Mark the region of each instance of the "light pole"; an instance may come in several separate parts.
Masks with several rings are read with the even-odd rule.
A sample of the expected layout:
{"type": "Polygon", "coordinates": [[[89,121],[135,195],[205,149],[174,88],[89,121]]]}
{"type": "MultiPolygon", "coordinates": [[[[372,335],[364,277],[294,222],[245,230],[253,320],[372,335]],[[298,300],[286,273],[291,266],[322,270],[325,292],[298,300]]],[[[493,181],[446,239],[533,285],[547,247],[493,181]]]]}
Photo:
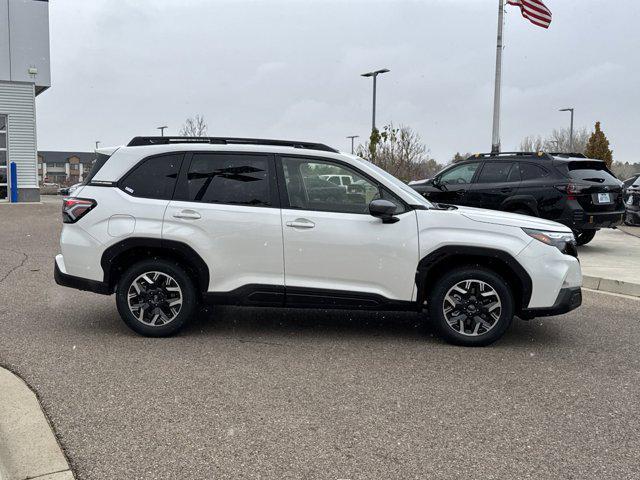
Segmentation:
{"type": "Polygon", "coordinates": [[[164,136],[164,130],[168,128],[167,126],[158,126],[160,127],[155,127],[161,132],[161,136],[164,136]]]}
{"type": "Polygon", "coordinates": [[[360,137],[357,135],[346,136],[347,139],[351,139],[351,154],[354,154],[354,139],[360,137]]]}
{"type": "Polygon", "coordinates": [[[570,123],[569,142],[569,152],[567,153],[573,153],[573,134],[574,112],[574,108],[572,107],[573,108],[568,108],[560,109],[561,112],[569,111],[571,115],[570,116],[570,123]]]}
{"type": "Polygon", "coordinates": [[[376,112],[376,90],[377,76],[380,74],[386,73],[391,70],[385,68],[374,71],[361,74],[362,77],[373,77],[373,98],[372,121],[372,131],[376,130],[375,122],[376,112]]]}
{"type": "Polygon", "coordinates": [[[95,149],[97,150],[101,141],[95,141],[95,149]]]}

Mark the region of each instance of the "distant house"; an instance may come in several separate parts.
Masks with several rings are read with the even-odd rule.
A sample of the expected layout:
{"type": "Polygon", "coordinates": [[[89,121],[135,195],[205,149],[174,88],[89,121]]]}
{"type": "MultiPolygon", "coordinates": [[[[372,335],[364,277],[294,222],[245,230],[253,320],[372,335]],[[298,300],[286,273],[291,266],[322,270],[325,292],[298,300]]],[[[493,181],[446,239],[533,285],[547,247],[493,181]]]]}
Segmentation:
{"type": "Polygon", "coordinates": [[[91,169],[95,156],[95,152],[74,152],[52,151],[38,151],[38,180],[40,184],[45,183],[55,183],[61,185],[67,186],[82,182],[91,169]]]}

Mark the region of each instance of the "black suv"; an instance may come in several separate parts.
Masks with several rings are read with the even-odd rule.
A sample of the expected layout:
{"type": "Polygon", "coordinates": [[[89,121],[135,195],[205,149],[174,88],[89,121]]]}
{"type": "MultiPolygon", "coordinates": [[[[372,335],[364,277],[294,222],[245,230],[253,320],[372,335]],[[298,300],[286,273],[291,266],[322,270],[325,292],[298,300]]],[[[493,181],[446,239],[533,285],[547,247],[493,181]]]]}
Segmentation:
{"type": "Polygon", "coordinates": [[[602,161],[590,159],[578,154],[563,154],[510,152],[498,154],[478,154],[444,169],[432,179],[421,182],[413,182],[410,186],[430,200],[439,203],[461,205],[507,211],[540,217],[564,224],[574,231],[578,245],[584,245],[593,239],[599,228],[614,227],[622,223],[625,213],[622,184],[611,172],[602,161]]]}
{"type": "Polygon", "coordinates": [[[628,187],[626,191],[627,196],[626,199],[626,214],[625,223],[628,225],[640,225],[640,177],[638,177],[633,184],[628,187]]]}

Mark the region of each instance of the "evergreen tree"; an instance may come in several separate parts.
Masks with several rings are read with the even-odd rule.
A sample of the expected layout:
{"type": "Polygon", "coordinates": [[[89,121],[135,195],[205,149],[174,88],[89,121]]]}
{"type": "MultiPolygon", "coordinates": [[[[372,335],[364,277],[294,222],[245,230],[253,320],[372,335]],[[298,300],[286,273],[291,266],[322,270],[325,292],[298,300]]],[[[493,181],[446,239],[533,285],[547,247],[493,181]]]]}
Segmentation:
{"type": "Polygon", "coordinates": [[[599,121],[595,123],[595,130],[591,135],[588,141],[585,155],[590,158],[602,160],[606,163],[607,167],[611,169],[612,163],[612,151],[609,147],[609,142],[605,134],[601,129],[599,121]]]}

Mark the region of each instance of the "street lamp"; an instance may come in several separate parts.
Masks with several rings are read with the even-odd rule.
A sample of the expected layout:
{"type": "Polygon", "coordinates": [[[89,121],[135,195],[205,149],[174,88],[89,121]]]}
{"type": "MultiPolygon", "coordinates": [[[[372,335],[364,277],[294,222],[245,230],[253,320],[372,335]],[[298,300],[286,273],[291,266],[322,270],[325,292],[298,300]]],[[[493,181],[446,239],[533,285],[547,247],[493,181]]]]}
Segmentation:
{"type": "Polygon", "coordinates": [[[354,154],[354,139],[360,137],[357,135],[346,136],[347,139],[351,139],[351,154],[354,154]]]}
{"type": "Polygon", "coordinates": [[[168,128],[167,126],[158,126],[160,127],[155,127],[161,132],[161,136],[164,136],[164,130],[168,128]]]}
{"type": "Polygon", "coordinates": [[[372,122],[372,132],[376,129],[375,123],[376,109],[376,86],[377,76],[380,74],[386,73],[391,70],[385,68],[374,71],[361,74],[362,77],[373,77],[373,99],[372,122]]]}
{"type": "Polygon", "coordinates": [[[570,118],[570,123],[569,142],[569,152],[567,153],[573,153],[573,134],[574,112],[574,108],[564,108],[562,109],[558,110],[562,112],[569,111],[571,115],[570,118]]]}
{"type": "Polygon", "coordinates": [[[95,141],[95,149],[97,150],[101,141],[95,141]]]}

